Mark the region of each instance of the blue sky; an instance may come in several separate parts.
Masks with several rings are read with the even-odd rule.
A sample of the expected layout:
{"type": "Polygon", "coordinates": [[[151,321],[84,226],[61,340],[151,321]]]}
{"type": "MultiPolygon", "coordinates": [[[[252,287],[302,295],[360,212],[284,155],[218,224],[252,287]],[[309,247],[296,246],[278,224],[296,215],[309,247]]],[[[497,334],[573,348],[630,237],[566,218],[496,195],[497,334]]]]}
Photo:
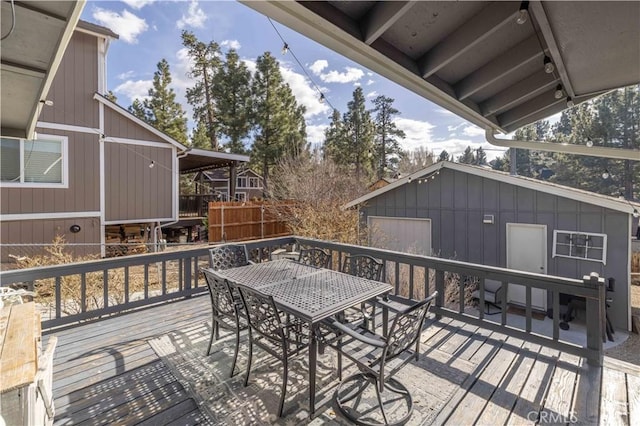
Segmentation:
{"type": "Polygon", "coordinates": [[[368,108],[372,108],[372,100],[380,94],[396,99],[394,105],[401,113],[396,119],[397,126],[405,131],[407,138],[401,143],[406,150],[424,146],[438,156],[443,149],[457,157],[467,146],[487,148],[487,157],[491,159],[503,153],[485,142],[483,130],[377,74],[274,21],[275,26],[305,69],[312,82],[290,54],[281,55],[283,43],[267,18],[244,5],[233,1],[177,1],[128,0],[124,1],[88,1],[80,19],[110,28],[121,37],[109,46],[107,61],[107,87],[117,95],[119,104],[128,107],[134,99],[146,96],[158,62],[164,58],[169,62],[173,80],[173,87],[189,116],[189,126],[192,127],[191,110],[184,97],[185,90],[193,84],[188,77],[189,64],[180,37],[182,29],[191,31],[203,42],[216,41],[224,52],[233,47],[253,71],[256,58],[268,50],[278,58],[285,81],[290,85],[297,100],[307,108],[307,130],[309,142],[316,144],[322,143],[331,112],[329,103],[343,114],[356,86],[361,86],[366,96],[368,108]],[[320,88],[329,102],[321,103],[316,86],[320,88]]]}

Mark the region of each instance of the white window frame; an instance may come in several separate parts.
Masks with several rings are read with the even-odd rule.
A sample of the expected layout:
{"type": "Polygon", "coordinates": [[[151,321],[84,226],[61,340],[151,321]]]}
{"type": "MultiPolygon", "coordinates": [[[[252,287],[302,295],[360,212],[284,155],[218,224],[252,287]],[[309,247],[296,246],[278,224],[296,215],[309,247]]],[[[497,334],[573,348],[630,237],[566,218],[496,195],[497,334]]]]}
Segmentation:
{"type": "Polygon", "coordinates": [[[59,188],[64,189],[69,187],[69,164],[68,141],[68,137],[64,136],[43,134],[38,134],[36,141],[61,141],[61,154],[62,182],[58,183],[32,182],[24,182],[24,142],[29,141],[25,139],[11,138],[4,138],[19,140],[20,144],[20,182],[16,182],[0,181],[0,186],[4,187],[25,188],[59,188]]]}
{"type": "Polygon", "coordinates": [[[260,183],[260,179],[257,177],[250,177],[249,176],[248,181],[249,188],[261,189],[262,187],[260,183]]]}
{"type": "Polygon", "coordinates": [[[553,236],[552,257],[561,257],[596,262],[602,263],[606,266],[607,252],[607,234],[586,232],[561,230],[554,230],[553,236]],[[589,244],[590,237],[602,238],[602,246],[594,246],[589,244]],[[601,258],[589,258],[589,249],[601,251],[601,258]],[[557,249],[559,245],[569,248],[569,254],[559,254],[557,249]],[[585,244],[574,244],[572,239],[586,238],[585,244]],[[570,236],[569,243],[563,242],[566,238],[566,234],[570,236]]]}
{"type": "Polygon", "coordinates": [[[247,193],[245,192],[236,192],[235,195],[235,199],[234,201],[242,202],[246,202],[247,200],[247,193]]]}
{"type": "Polygon", "coordinates": [[[236,187],[239,188],[247,188],[247,179],[249,179],[245,176],[238,176],[236,179],[236,187]],[[240,183],[241,179],[244,180],[244,185],[243,185],[240,183]]]}

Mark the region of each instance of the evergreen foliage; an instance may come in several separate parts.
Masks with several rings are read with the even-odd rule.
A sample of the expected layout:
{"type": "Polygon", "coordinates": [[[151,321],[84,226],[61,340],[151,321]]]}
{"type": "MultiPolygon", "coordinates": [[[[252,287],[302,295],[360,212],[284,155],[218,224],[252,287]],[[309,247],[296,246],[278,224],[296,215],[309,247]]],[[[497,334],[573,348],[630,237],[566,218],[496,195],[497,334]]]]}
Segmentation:
{"type": "Polygon", "coordinates": [[[405,132],[398,128],[393,120],[395,116],[400,114],[398,110],[393,107],[394,99],[381,95],[374,99],[373,103],[375,108],[371,111],[376,114],[374,119],[376,136],[373,152],[374,163],[377,165],[377,178],[380,179],[388,175],[391,170],[397,169],[397,164],[399,160],[399,156],[402,151],[398,139],[403,139],[406,137],[405,132]]]}
{"type": "Polygon", "coordinates": [[[355,173],[356,180],[370,180],[372,175],[372,168],[374,157],[372,153],[375,134],[375,127],[370,115],[365,106],[365,98],[361,87],[357,87],[354,91],[352,100],[347,104],[347,111],[343,117],[343,140],[337,153],[333,160],[339,164],[344,165],[354,165],[355,173]]]}

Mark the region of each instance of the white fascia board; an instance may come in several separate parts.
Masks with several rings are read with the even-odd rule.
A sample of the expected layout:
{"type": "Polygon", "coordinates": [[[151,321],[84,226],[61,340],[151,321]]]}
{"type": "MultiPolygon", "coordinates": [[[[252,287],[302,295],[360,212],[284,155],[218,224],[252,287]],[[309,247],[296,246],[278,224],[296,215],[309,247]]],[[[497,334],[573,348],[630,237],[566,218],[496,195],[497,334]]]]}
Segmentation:
{"type": "Polygon", "coordinates": [[[62,212],[40,213],[5,214],[0,215],[0,221],[4,222],[11,221],[38,220],[59,219],[70,219],[85,218],[100,217],[100,211],[85,211],[83,212],[62,212]]]}
{"type": "Polygon", "coordinates": [[[137,219],[119,220],[113,220],[105,221],[104,224],[107,225],[131,224],[144,223],[174,221],[176,220],[170,217],[168,218],[141,218],[137,219]]]}
{"type": "Polygon", "coordinates": [[[67,131],[71,132],[80,133],[95,134],[99,135],[102,133],[100,129],[93,128],[66,124],[56,123],[38,121],[36,125],[37,128],[67,131]]]}
{"type": "Polygon", "coordinates": [[[205,156],[213,158],[223,159],[232,161],[245,162],[249,162],[251,157],[244,155],[228,153],[217,151],[211,151],[197,148],[193,148],[189,150],[187,155],[192,155],[205,156]]]}
{"type": "Polygon", "coordinates": [[[158,148],[170,149],[174,150],[176,146],[169,146],[165,143],[161,142],[150,141],[131,139],[126,138],[110,137],[105,137],[103,142],[111,143],[132,145],[153,147],[158,148]]]}
{"type": "Polygon", "coordinates": [[[144,128],[162,139],[183,151],[187,150],[188,148],[179,142],[150,125],[137,117],[125,109],[107,99],[98,93],[95,93],[93,97],[96,100],[107,107],[144,128]]]}

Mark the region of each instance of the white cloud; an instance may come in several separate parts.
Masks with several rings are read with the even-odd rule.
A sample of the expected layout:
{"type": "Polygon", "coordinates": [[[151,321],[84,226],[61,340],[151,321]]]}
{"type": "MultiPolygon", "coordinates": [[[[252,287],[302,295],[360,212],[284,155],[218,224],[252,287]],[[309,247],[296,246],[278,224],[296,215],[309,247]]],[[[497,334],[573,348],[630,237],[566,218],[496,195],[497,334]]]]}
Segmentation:
{"type": "Polygon", "coordinates": [[[374,83],[375,81],[371,79],[369,79],[366,84],[366,85],[370,85],[374,83]]]}
{"type": "Polygon", "coordinates": [[[474,125],[468,125],[463,128],[463,129],[462,133],[466,136],[472,137],[483,136],[485,135],[485,131],[479,127],[478,127],[474,125]]]}
{"type": "Polygon", "coordinates": [[[315,75],[319,75],[327,66],[328,68],[328,61],[324,60],[316,60],[309,68],[315,75]]]}
{"type": "Polygon", "coordinates": [[[129,44],[136,44],[139,35],[148,29],[148,26],[145,20],[126,10],[122,10],[122,14],[117,14],[119,13],[97,7],[94,8],[92,16],[100,24],[109,28],[121,37],[119,38],[129,44]]]}
{"type": "MultiPolygon", "coordinates": [[[[119,95],[126,96],[129,100],[130,104],[136,98],[140,99],[144,99],[148,97],[148,91],[152,86],[152,80],[140,80],[134,81],[132,80],[128,80],[123,83],[119,85],[114,89],[114,94],[119,95]]],[[[118,102],[123,106],[124,102],[118,102]]]]}
{"type": "Polygon", "coordinates": [[[335,70],[330,71],[326,73],[322,73],[319,75],[321,80],[326,83],[348,83],[355,82],[359,80],[364,76],[364,72],[362,69],[351,67],[345,67],[345,72],[339,72],[335,70]]]}
{"type": "Polygon", "coordinates": [[[182,15],[181,19],[178,20],[176,24],[177,28],[182,29],[186,27],[202,28],[204,27],[204,23],[207,19],[207,16],[201,8],[200,8],[197,0],[192,0],[189,4],[188,8],[187,13],[182,15]]]}
{"type": "Polygon", "coordinates": [[[135,71],[131,70],[130,70],[123,73],[117,75],[117,79],[122,80],[130,79],[131,78],[135,75],[135,71]]]}
{"type": "MultiPolygon", "coordinates": [[[[330,108],[326,102],[320,102],[318,92],[304,75],[298,73],[282,65],[281,62],[280,69],[284,81],[289,85],[298,103],[304,105],[306,109],[305,116],[307,120],[312,117],[321,114],[329,114],[330,108]]],[[[319,88],[326,96],[327,92],[327,88],[319,88]]]]}
{"type": "Polygon", "coordinates": [[[227,47],[230,49],[239,50],[241,47],[241,43],[237,40],[223,40],[220,44],[221,47],[227,47]]]}
{"type": "Polygon", "coordinates": [[[436,111],[437,113],[445,115],[450,115],[454,116],[456,115],[452,112],[448,110],[440,108],[437,108],[436,111]]]}
{"type": "Polygon", "coordinates": [[[324,133],[329,124],[321,124],[319,125],[307,125],[306,129],[307,133],[307,141],[314,145],[321,145],[324,141],[325,137],[324,133]]]}
{"type": "Polygon", "coordinates": [[[449,125],[447,126],[447,130],[450,132],[457,132],[460,128],[468,125],[468,123],[467,122],[463,122],[458,124],[453,125],[449,125]]]}
{"type": "Polygon", "coordinates": [[[376,91],[371,91],[373,92],[369,92],[366,96],[368,98],[374,98],[378,96],[380,94],[376,91]]]}
{"type": "Polygon", "coordinates": [[[130,7],[134,9],[138,10],[142,8],[147,5],[151,4],[156,0],[121,0],[130,7]]]}
{"type": "Polygon", "coordinates": [[[428,149],[432,149],[430,145],[432,141],[432,131],[435,126],[429,122],[403,118],[396,118],[394,121],[397,127],[405,132],[406,138],[400,141],[403,149],[408,150],[413,150],[422,146],[427,146],[428,149]]]}

